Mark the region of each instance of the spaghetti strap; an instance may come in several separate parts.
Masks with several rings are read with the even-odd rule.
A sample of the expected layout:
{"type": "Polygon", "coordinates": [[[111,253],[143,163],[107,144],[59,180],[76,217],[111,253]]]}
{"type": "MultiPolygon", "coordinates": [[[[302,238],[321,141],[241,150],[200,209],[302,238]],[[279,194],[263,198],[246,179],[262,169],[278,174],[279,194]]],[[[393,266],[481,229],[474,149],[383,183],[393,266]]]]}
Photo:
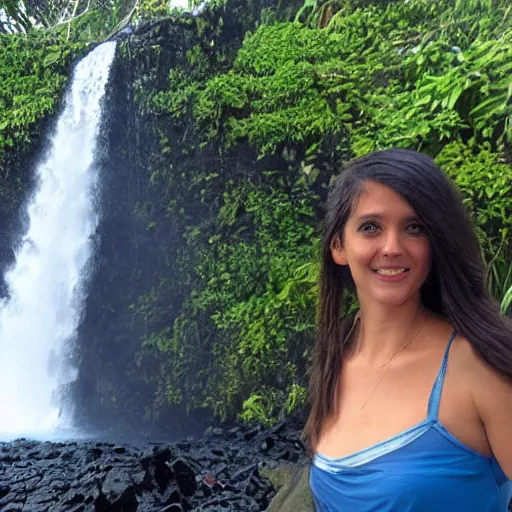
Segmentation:
{"type": "Polygon", "coordinates": [[[456,332],[454,331],[451,336],[448,342],[442,362],[441,366],[436,379],[429,399],[428,410],[428,420],[438,421],[438,415],[439,405],[443,387],[447,366],[449,351],[452,343],[456,336],[456,332]]]}

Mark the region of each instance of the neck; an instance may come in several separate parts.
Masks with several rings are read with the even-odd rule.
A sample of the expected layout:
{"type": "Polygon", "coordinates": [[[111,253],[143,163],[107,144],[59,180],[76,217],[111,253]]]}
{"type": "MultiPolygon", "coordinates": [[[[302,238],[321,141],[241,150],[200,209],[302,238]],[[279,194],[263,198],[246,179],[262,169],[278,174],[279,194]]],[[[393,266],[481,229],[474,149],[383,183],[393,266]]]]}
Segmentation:
{"type": "Polygon", "coordinates": [[[359,324],[354,335],[354,342],[350,353],[350,357],[362,356],[369,365],[377,367],[384,364],[398,352],[412,345],[417,339],[426,323],[428,316],[419,302],[414,304],[406,304],[391,308],[367,308],[362,303],[359,315],[359,324]]]}

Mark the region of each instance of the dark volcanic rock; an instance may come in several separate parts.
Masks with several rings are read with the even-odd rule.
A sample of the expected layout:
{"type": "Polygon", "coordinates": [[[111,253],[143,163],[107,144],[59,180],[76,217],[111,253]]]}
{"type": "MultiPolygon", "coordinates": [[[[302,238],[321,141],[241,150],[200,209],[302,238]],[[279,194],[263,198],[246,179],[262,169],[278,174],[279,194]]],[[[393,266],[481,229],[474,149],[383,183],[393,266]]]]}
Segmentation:
{"type": "Polygon", "coordinates": [[[271,484],[259,474],[259,468],[267,462],[282,460],[295,461],[304,456],[299,437],[299,426],[283,422],[270,430],[264,430],[259,427],[238,427],[227,430],[210,429],[201,440],[146,446],[123,445],[91,442],[41,443],[24,440],[0,444],[0,509],[4,512],[120,512],[143,511],[173,512],[194,511],[208,512],[265,510],[274,494],[271,484]]]}
{"type": "Polygon", "coordinates": [[[172,463],[171,468],[179,488],[183,495],[187,496],[191,496],[195,493],[197,489],[196,474],[186,462],[182,459],[177,459],[172,463]]]}

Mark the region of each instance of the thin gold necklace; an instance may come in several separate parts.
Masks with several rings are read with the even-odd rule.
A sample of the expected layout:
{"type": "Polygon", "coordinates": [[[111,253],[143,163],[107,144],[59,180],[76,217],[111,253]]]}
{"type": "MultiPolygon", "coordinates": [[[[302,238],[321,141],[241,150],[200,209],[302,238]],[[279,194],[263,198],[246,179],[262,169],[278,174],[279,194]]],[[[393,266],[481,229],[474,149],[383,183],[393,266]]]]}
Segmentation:
{"type": "Polygon", "coordinates": [[[360,411],[364,408],[366,404],[375,391],[386,375],[391,365],[391,363],[397,354],[401,352],[411,345],[414,340],[423,330],[427,322],[424,322],[421,328],[417,330],[415,334],[411,338],[408,342],[398,349],[392,356],[389,361],[380,367],[381,368],[387,367],[384,372],[375,385],[361,406],[360,411]]]}

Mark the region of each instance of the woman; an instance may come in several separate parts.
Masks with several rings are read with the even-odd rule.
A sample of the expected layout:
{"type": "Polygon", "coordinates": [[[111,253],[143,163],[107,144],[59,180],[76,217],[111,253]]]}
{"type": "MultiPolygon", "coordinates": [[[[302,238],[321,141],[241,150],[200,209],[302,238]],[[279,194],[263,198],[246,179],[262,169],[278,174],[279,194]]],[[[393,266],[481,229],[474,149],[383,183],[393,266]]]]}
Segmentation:
{"type": "Polygon", "coordinates": [[[411,151],[394,149],[373,153],[352,163],[340,176],[329,198],[323,249],[319,326],[311,380],[312,410],[303,434],[314,457],[310,475],[310,484],[318,511],[505,512],[512,495],[512,326],[488,295],[478,243],[457,191],[429,157],[411,151]],[[347,293],[356,292],[360,309],[354,318],[339,319],[347,293]]]}

